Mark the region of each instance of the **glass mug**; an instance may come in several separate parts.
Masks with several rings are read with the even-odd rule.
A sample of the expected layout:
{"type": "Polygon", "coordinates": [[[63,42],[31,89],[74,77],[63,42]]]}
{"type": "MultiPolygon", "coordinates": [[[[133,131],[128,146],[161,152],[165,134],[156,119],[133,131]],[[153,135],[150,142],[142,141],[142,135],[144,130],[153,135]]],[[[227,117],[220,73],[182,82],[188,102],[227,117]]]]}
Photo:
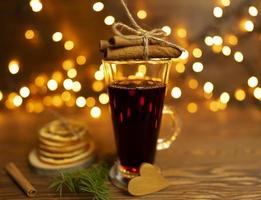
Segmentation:
{"type": "Polygon", "coordinates": [[[138,175],[140,165],[145,162],[150,163],[154,163],[156,150],[166,149],[173,142],[180,131],[180,121],[173,109],[168,106],[164,105],[164,101],[170,68],[173,60],[169,59],[152,59],[148,60],[113,61],[103,60],[104,69],[106,81],[108,85],[108,93],[110,101],[110,110],[113,124],[118,160],[111,169],[109,175],[113,184],[125,190],[129,179],[138,175]],[[171,123],[170,133],[164,138],[158,138],[159,134],[162,116],[168,117],[171,123]]]}

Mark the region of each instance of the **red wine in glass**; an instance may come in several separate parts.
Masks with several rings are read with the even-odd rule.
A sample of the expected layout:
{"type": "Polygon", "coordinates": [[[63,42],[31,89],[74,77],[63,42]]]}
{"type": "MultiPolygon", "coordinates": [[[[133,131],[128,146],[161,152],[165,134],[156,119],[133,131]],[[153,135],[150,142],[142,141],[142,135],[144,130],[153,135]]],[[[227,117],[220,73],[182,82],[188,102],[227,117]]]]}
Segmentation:
{"type": "Polygon", "coordinates": [[[135,173],[137,173],[140,166],[143,162],[153,163],[155,157],[157,141],[159,133],[165,94],[166,86],[164,83],[152,80],[132,79],[116,81],[107,86],[110,100],[110,105],[113,124],[116,144],[118,154],[121,167],[126,170],[135,173]]]}

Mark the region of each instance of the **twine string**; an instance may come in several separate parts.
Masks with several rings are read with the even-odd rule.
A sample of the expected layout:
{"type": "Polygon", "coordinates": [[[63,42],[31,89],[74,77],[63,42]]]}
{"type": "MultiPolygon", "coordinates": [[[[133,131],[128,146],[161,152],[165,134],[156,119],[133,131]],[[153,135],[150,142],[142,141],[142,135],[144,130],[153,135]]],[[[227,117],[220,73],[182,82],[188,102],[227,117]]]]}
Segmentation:
{"type": "Polygon", "coordinates": [[[148,49],[149,44],[149,40],[154,40],[158,42],[158,43],[162,45],[176,48],[180,50],[181,51],[185,51],[183,48],[171,42],[164,40],[167,35],[167,33],[161,29],[157,28],[149,31],[144,29],[140,26],[138,24],[133,17],[129,10],[125,1],[126,0],[121,0],[121,4],[122,4],[124,8],[131,23],[132,27],[120,22],[115,23],[112,28],[115,35],[120,36],[126,39],[131,40],[136,40],[140,39],[143,41],[144,51],[144,58],[148,60],[149,54],[149,47],[148,49]]]}

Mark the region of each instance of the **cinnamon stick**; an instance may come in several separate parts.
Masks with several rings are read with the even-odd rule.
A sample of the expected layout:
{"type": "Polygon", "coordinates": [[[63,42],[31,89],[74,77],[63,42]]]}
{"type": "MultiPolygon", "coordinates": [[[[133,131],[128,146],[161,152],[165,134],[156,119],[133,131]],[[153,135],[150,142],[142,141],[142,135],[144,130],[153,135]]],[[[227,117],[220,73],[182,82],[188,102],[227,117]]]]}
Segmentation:
{"type": "Polygon", "coordinates": [[[34,197],[37,193],[37,191],[26,178],[16,166],[14,163],[8,163],[5,168],[6,168],[7,173],[12,177],[17,184],[21,187],[28,197],[34,197]]]}
{"type": "MultiPolygon", "coordinates": [[[[103,51],[108,48],[116,48],[121,47],[134,46],[138,46],[143,45],[143,40],[141,38],[137,39],[127,39],[120,36],[112,36],[108,41],[106,40],[101,40],[100,43],[100,50],[103,51]]],[[[160,42],[153,39],[149,39],[149,44],[151,45],[160,44],[160,42]]]]}
{"type": "MultiPolygon", "coordinates": [[[[143,59],[144,57],[144,46],[130,46],[128,47],[124,47],[115,49],[109,48],[107,48],[104,52],[104,58],[108,60],[117,60],[136,59],[143,59]]],[[[180,56],[182,52],[182,51],[176,48],[172,47],[163,46],[157,45],[149,45],[148,48],[148,52],[149,58],[176,58],[180,56]]]]}

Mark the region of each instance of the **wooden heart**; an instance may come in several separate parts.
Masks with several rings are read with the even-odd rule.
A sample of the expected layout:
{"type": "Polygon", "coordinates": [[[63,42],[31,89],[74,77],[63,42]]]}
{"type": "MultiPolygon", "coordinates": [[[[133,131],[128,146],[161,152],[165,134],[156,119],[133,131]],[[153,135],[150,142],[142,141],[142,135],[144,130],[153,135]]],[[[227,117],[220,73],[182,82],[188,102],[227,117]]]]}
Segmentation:
{"type": "Polygon", "coordinates": [[[129,181],[128,185],[128,189],[129,193],[135,196],[147,195],[152,193],[157,192],[169,186],[170,184],[162,175],[159,168],[156,166],[152,165],[148,163],[145,163],[141,165],[140,170],[140,176],[134,178],[129,181]]]}

